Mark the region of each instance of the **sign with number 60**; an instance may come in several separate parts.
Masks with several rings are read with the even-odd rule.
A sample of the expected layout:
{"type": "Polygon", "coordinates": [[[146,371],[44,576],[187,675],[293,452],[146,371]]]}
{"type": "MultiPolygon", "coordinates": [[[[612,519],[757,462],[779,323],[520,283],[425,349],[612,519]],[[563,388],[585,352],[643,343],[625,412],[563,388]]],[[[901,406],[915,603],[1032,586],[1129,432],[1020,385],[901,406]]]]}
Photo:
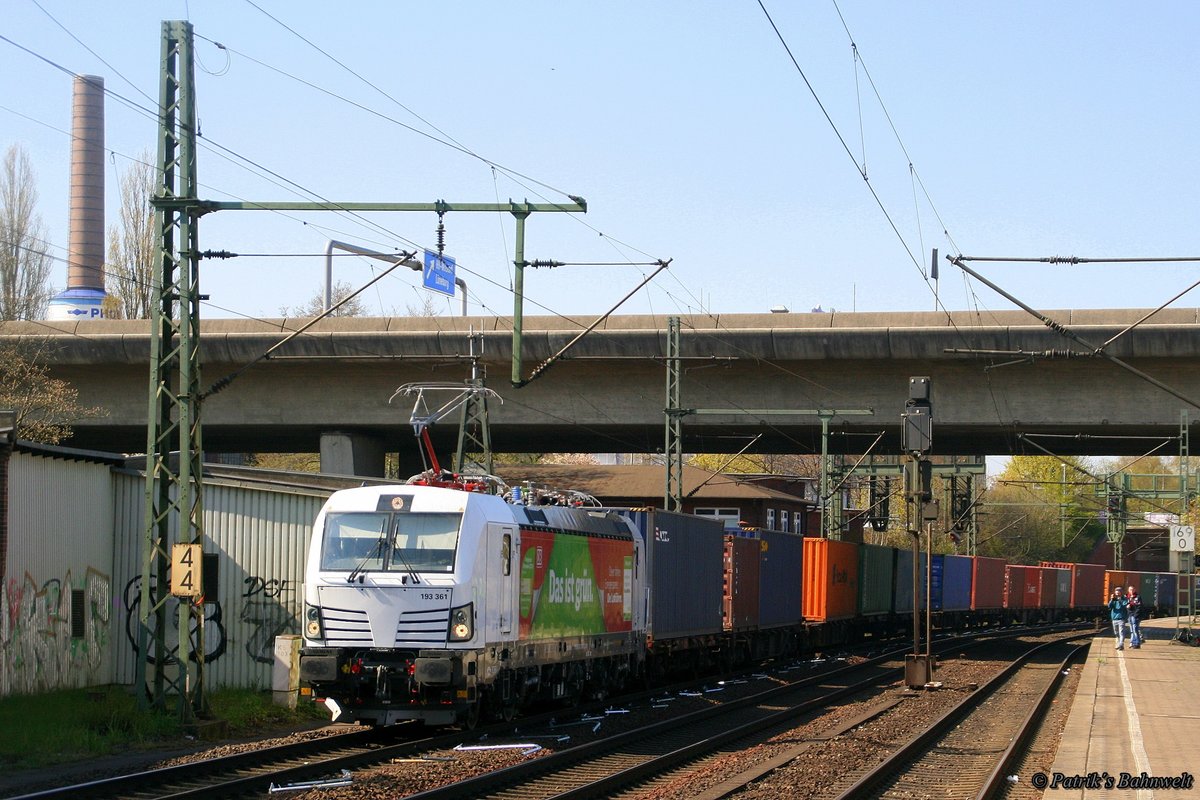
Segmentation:
{"type": "Polygon", "coordinates": [[[1188,525],[1170,525],[1170,552],[1194,552],[1195,548],[1195,531],[1194,526],[1188,525]]]}

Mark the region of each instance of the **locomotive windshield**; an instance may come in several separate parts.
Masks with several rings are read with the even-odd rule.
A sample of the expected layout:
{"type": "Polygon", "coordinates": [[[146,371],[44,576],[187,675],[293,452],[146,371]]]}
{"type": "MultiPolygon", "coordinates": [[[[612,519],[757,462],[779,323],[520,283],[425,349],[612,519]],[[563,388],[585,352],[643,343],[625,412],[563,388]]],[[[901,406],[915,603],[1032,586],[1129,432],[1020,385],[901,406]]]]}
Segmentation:
{"type": "Polygon", "coordinates": [[[331,571],[346,570],[374,572],[453,572],[462,513],[411,513],[393,514],[378,512],[344,512],[327,514],[320,568],[331,571]]]}

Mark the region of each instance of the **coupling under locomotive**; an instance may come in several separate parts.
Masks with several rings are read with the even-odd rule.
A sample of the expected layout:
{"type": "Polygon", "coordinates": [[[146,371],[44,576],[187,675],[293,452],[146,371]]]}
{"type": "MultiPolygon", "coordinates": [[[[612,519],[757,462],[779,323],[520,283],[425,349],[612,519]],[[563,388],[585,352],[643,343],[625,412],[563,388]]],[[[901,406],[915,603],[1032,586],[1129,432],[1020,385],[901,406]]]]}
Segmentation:
{"type": "Polygon", "coordinates": [[[615,688],[640,671],[644,657],[645,605],[642,544],[628,520],[614,513],[579,507],[516,505],[494,495],[431,486],[398,485],[356,488],[333,493],[316,519],[307,562],[300,675],[303,685],[330,707],[334,719],[382,726],[412,719],[436,725],[475,721],[481,713],[507,716],[530,699],[570,699],[615,688]]]}

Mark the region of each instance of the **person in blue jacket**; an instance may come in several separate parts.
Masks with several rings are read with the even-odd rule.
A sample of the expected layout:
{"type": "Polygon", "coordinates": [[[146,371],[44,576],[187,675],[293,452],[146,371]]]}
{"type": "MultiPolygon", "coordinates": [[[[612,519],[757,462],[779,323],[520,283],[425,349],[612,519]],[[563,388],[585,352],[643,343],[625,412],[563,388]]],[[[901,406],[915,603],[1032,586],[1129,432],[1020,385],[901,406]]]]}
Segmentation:
{"type": "Polygon", "coordinates": [[[1131,648],[1139,649],[1142,643],[1142,635],[1140,627],[1140,615],[1142,602],[1135,587],[1129,586],[1127,593],[1127,620],[1129,628],[1129,636],[1131,648]]]}
{"type": "Polygon", "coordinates": [[[1124,596],[1121,588],[1117,587],[1113,591],[1107,605],[1116,638],[1116,650],[1123,650],[1125,629],[1128,617],[1128,601],[1124,596]]]}

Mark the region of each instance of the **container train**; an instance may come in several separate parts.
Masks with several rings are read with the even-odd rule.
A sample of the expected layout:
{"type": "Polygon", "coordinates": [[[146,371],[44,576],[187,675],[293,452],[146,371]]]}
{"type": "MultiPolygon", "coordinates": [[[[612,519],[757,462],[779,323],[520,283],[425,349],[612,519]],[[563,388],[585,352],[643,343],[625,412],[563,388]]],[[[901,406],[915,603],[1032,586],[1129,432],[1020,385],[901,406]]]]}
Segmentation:
{"type": "Polygon", "coordinates": [[[912,551],[762,530],[727,531],[715,520],[657,510],[522,504],[480,492],[408,484],[350,489],[332,494],[315,522],[306,568],[300,673],[303,693],[326,703],[335,720],[381,726],[416,719],[430,725],[473,724],[482,715],[508,718],[530,701],[595,698],[670,671],[726,668],[859,639],[910,632],[913,604],[923,607],[928,585],[936,626],[964,627],[1101,615],[1109,583],[1140,586],[1146,609],[1174,610],[1173,574],[1111,572],[1090,564],[1009,565],[998,559],[935,554],[928,576],[920,553],[920,586],[914,596],[912,551]]]}

